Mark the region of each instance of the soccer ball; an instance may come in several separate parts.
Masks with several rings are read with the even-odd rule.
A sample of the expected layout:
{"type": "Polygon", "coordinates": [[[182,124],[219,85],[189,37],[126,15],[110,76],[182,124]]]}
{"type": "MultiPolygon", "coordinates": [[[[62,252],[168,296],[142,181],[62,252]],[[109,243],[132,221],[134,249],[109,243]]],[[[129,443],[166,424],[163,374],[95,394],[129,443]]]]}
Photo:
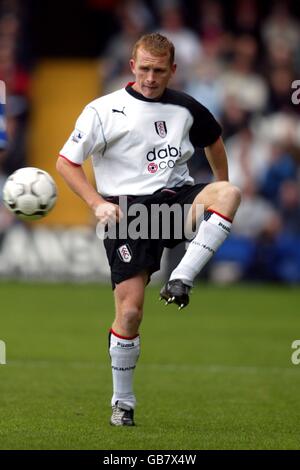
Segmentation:
{"type": "Polygon", "coordinates": [[[3,189],[3,201],[6,207],[22,220],[34,220],[39,219],[47,215],[54,206],[56,201],[57,195],[56,185],[52,177],[45,171],[38,168],[30,167],[26,167],[17,170],[8,177],[3,189]]]}

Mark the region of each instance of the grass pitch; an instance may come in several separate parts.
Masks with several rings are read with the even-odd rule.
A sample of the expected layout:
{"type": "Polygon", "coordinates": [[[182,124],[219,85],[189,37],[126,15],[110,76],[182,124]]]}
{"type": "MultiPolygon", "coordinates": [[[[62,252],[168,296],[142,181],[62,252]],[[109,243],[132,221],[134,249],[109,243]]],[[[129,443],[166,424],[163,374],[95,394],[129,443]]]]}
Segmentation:
{"type": "Polygon", "coordinates": [[[7,365],[0,365],[0,449],[148,449],[299,449],[300,417],[300,366],[291,364],[292,341],[300,338],[300,289],[269,286],[218,287],[199,284],[194,290],[189,307],[179,312],[174,306],[165,307],[158,300],[159,287],[148,287],[141,336],[142,352],[135,374],[135,389],[138,400],[135,428],[113,428],[108,424],[110,416],[111,378],[107,348],[107,335],[113,316],[113,301],[110,287],[94,285],[44,285],[0,283],[0,339],[7,343],[7,365]]]}

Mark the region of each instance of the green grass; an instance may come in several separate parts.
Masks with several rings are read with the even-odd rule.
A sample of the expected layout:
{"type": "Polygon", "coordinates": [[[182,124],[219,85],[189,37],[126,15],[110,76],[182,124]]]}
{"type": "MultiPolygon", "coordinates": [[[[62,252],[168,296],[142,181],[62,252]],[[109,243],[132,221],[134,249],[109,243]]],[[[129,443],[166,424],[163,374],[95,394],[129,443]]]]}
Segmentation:
{"type": "Polygon", "coordinates": [[[230,287],[198,286],[192,295],[190,307],[180,312],[173,306],[164,307],[158,300],[158,287],[147,288],[144,320],[141,330],[142,352],[135,375],[135,389],[138,400],[135,428],[113,428],[108,423],[110,416],[111,378],[107,349],[107,333],[113,317],[113,301],[110,287],[91,285],[44,285],[0,283],[0,338],[7,343],[7,364],[0,366],[0,449],[188,449],[299,449],[300,415],[300,367],[291,363],[291,343],[300,337],[300,289],[274,286],[238,286],[230,287]]]}

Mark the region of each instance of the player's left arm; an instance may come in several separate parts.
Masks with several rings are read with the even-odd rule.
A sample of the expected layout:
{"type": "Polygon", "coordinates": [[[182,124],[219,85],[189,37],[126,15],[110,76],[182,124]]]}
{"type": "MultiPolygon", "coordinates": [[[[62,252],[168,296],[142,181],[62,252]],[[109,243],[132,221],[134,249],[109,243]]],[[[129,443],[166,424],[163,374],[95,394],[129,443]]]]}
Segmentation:
{"type": "Polygon", "coordinates": [[[228,181],[229,176],[228,175],[228,164],[226,152],[222,137],[219,137],[214,143],[204,148],[205,154],[211,168],[216,181],[228,181]]]}

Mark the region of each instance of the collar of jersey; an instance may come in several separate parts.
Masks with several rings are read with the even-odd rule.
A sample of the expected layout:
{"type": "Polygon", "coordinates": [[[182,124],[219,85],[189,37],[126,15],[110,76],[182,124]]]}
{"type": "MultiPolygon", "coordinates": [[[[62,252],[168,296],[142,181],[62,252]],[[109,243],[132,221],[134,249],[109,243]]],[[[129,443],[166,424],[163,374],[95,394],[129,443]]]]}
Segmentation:
{"type": "Polygon", "coordinates": [[[135,82],[131,82],[126,86],[125,90],[133,97],[139,100],[149,102],[159,102],[163,101],[163,98],[165,94],[165,90],[161,97],[156,99],[152,99],[145,97],[132,88],[132,84],[135,82]]]}

